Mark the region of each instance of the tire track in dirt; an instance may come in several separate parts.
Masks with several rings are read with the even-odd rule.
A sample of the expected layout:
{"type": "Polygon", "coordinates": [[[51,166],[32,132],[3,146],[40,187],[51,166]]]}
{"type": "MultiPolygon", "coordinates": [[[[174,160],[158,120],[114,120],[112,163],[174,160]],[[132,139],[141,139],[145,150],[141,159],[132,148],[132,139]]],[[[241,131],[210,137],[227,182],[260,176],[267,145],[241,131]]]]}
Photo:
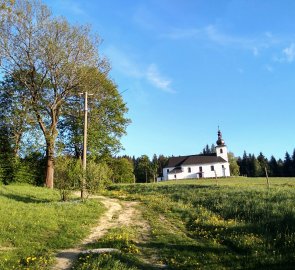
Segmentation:
{"type": "Polygon", "coordinates": [[[92,196],[91,198],[99,199],[107,209],[105,213],[101,216],[97,225],[91,231],[90,235],[82,240],[78,246],[74,248],[62,250],[56,255],[56,263],[51,270],[64,270],[71,269],[73,262],[77,259],[79,254],[86,251],[85,245],[92,243],[103,237],[107,233],[109,229],[117,227],[126,226],[137,226],[140,230],[141,237],[142,239],[146,238],[149,233],[150,228],[148,224],[141,218],[141,214],[137,208],[138,202],[125,201],[121,201],[117,199],[110,198],[103,196],[92,196]]]}

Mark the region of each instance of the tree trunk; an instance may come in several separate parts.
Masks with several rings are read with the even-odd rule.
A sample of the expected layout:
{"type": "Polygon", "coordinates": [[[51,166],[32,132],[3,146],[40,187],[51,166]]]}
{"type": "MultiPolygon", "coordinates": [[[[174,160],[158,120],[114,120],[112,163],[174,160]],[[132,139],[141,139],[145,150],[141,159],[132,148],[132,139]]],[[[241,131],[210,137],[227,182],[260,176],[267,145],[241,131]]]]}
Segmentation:
{"type": "Polygon", "coordinates": [[[46,148],[47,146],[46,153],[46,158],[47,162],[46,171],[46,175],[45,186],[49,188],[53,188],[54,174],[54,140],[49,140],[47,143],[46,148]]]}
{"type": "Polygon", "coordinates": [[[19,157],[20,141],[21,141],[22,133],[21,131],[19,134],[18,132],[15,136],[15,144],[13,152],[14,150],[14,157],[17,158],[19,157]]]}

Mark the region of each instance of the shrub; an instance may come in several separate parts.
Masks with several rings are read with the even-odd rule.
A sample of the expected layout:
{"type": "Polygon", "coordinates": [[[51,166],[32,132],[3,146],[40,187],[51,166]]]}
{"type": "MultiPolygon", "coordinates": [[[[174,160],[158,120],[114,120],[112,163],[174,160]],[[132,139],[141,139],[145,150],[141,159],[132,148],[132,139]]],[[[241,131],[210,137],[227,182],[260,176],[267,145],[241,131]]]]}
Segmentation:
{"type": "Polygon", "coordinates": [[[61,198],[64,202],[65,201],[67,200],[72,190],[76,190],[80,188],[81,186],[81,181],[83,176],[83,172],[82,165],[80,160],[76,160],[68,157],[60,157],[56,159],[55,168],[55,175],[56,179],[55,182],[56,188],[58,188],[60,192],[61,198]]]}
{"type": "Polygon", "coordinates": [[[111,181],[112,171],[105,162],[99,163],[97,164],[94,160],[90,160],[87,165],[86,176],[86,188],[89,193],[94,193],[103,189],[110,185],[112,183],[111,181]]]}

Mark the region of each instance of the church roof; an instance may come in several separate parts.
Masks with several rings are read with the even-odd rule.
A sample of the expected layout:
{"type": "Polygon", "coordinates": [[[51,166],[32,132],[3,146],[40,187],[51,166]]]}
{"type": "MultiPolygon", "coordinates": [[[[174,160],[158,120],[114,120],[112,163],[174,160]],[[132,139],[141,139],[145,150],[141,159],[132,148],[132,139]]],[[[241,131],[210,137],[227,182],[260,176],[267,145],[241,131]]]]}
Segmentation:
{"type": "Polygon", "coordinates": [[[216,154],[211,154],[213,155],[195,155],[185,156],[173,157],[169,158],[167,167],[178,167],[184,165],[196,165],[201,164],[220,163],[227,162],[227,161],[220,157],[217,157],[216,154]]]}

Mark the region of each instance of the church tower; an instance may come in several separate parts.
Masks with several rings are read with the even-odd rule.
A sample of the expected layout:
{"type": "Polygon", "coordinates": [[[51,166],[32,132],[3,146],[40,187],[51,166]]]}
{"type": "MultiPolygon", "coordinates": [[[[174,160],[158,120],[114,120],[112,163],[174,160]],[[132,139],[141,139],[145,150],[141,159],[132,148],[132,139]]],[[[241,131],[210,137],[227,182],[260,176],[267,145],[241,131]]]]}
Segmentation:
{"type": "Polygon", "coordinates": [[[217,146],[215,147],[216,151],[216,155],[217,157],[219,156],[223,158],[224,160],[228,161],[228,153],[227,148],[223,139],[222,138],[222,134],[220,130],[219,129],[218,127],[218,140],[216,142],[217,146]]]}

